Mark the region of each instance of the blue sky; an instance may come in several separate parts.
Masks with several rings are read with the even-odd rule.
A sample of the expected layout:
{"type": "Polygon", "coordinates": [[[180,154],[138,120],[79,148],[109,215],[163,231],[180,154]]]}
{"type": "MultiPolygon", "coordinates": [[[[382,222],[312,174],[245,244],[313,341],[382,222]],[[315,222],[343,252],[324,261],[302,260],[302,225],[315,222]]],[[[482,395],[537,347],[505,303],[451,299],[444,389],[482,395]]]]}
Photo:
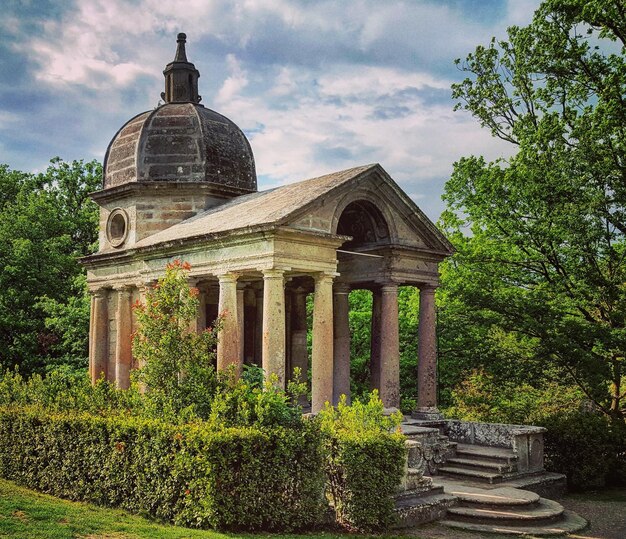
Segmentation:
{"type": "Polygon", "coordinates": [[[454,111],[449,86],[464,77],[452,62],[495,36],[504,37],[507,26],[528,24],[538,3],[532,0],[34,0],[3,0],[0,18],[0,162],[18,170],[44,170],[50,158],[102,160],[109,141],[121,125],[137,113],[156,107],[162,90],[164,65],[173,59],[177,32],[188,33],[187,55],[200,71],[201,103],[233,119],[248,134],[255,156],[260,190],[361,164],[379,162],[434,221],[444,207],[440,197],[454,162],[464,155],[481,154],[491,159],[510,151],[504,144],[490,137],[468,114],[454,111]]]}

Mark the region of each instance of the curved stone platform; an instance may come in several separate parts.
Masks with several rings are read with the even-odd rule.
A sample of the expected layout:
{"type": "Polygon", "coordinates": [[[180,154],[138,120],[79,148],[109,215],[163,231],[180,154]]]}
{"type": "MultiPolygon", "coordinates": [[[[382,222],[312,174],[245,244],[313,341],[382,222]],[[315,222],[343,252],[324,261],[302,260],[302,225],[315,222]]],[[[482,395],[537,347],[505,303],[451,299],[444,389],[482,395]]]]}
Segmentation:
{"type": "Polygon", "coordinates": [[[557,502],[541,497],[536,493],[513,487],[487,488],[467,485],[461,482],[443,480],[444,492],[457,498],[459,505],[448,508],[447,517],[439,522],[449,527],[477,532],[537,536],[556,536],[581,530],[587,526],[587,521],[574,513],[566,510],[557,502]]]}

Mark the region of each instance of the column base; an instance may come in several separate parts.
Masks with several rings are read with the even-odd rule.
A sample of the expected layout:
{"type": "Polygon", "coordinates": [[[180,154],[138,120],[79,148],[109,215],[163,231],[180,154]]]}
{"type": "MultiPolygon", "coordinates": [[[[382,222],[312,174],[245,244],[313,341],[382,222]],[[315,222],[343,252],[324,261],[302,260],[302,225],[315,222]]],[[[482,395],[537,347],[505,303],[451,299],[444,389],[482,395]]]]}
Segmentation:
{"type": "Polygon", "coordinates": [[[424,407],[420,408],[417,408],[412,412],[411,417],[414,419],[431,421],[435,421],[444,419],[443,416],[437,407],[424,407]]]}

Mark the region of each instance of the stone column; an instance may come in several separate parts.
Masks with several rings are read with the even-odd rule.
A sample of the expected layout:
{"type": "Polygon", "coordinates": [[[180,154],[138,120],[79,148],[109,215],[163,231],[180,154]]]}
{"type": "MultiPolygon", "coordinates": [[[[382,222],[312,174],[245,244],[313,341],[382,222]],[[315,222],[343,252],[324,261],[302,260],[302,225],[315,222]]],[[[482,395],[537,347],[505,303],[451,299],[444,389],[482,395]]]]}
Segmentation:
{"type": "Polygon", "coordinates": [[[95,291],[94,296],[94,315],[92,320],[93,330],[93,345],[92,349],[93,355],[90,363],[92,363],[91,374],[92,383],[94,383],[104,374],[105,379],[107,376],[108,352],[109,345],[108,316],[108,289],[101,288],[95,291]]]}
{"type": "Polygon", "coordinates": [[[263,328],[262,351],[262,364],[266,378],[273,374],[277,376],[277,386],[285,389],[285,303],[284,280],[284,271],[275,269],[263,270],[264,287],[263,292],[263,328]]]}
{"type": "MultiPolygon", "coordinates": [[[[300,369],[300,382],[306,382],[308,374],[307,324],[306,311],[306,293],[305,289],[300,287],[293,290],[292,295],[291,320],[291,364],[292,368],[291,377],[293,380],[293,371],[296,367],[300,369]]],[[[308,404],[307,396],[303,394],[300,398],[300,404],[304,406],[308,404]]]]}
{"type": "Polygon", "coordinates": [[[255,292],[255,303],[256,311],[254,345],[254,363],[259,366],[262,366],[263,346],[263,289],[257,289],[255,292]]]}
{"type": "Polygon", "coordinates": [[[219,290],[218,313],[222,317],[221,324],[221,329],[218,334],[217,355],[217,371],[226,371],[231,365],[235,365],[235,372],[238,376],[241,371],[241,365],[239,347],[239,331],[238,316],[237,293],[237,280],[238,276],[235,274],[228,273],[219,275],[219,290]]]}
{"type": "Polygon", "coordinates": [[[244,324],[245,316],[245,305],[244,301],[245,287],[246,285],[242,283],[237,283],[237,309],[238,331],[238,339],[239,359],[240,365],[244,365],[244,350],[245,328],[244,324]]]}
{"type": "Polygon", "coordinates": [[[255,290],[250,287],[247,287],[244,295],[244,318],[245,322],[244,327],[243,348],[244,352],[244,363],[250,365],[255,362],[255,350],[254,346],[255,342],[256,326],[256,313],[255,290]]]}
{"type": "Polygon", "coordinates": [[[131,286],[122,286],[117,289],[116,335],[115,364],[115,378],[116,386],[121,389],[128,389],[130,386],[130,373],[132,362],[132,321],[131,286]]]}
{"type": "Polygon", "coordinates": [[[207,299],[207,294],[206,285],[197,284],[198,292],[198,313],[196,319],[196,331],[199,333],[203,332],[207,327],[207,317],[206,313],[207,299]]]}
{"type": "Polygon", "coordinates": [[[286,383],[292,379],[292,374],[293,370],[291,358],[292,336],[291,320],[292,298],[292,290],[287,287],[287,283],[285,283],[285,357],[285,369],[286,383]]]}
{"type": "Polygon", "coordinates": [[[370,368],[370,379],[371,389],[378,389],[380,394],[381,381],[380,377],[381,361],[380,353],[381,313],[381,291],[379,287],[372,290],[372,305],[371,328],[371,345],[370,368]]]}
{"type": "Polygon", "coordinates": [[[399,408],[400,403],[399,346],[398,288],[397,284],[385,284],[381,289],[380,344],[380,398],[386,408],[399,408]]]}
{"type": "Polygon", "coordinates": [[[334,327],[333,331],[334,341],[333,347],[334,353],[333,372],[334,385],[333,394],[333,404],[335,405],[339,402],[341,395],[346,395],[348,404],[350,401],[350,339],[349,316],[349,298],[350,286],[342,283],[336,283],[333,288],[333,315],[334,327]]]}
{"type": "Polygon", "coordinates": [[[427,284],[420,287],[420,294],[418,340],[418,398],[417,409],[412,416],[422,419],[438,419],[442,417],[437,407],[437,355],[435,286],[427,284]]]}
{"type": "Polygon", "coordinates": [[[88,349],[89,364],[88,367],[89,379],[92,380],[93,379],[92,370],[93,372],[94,354],[95,349],[94,344],[95,312],[95,293],[92,291],[90,291],[90,321],[88,349]]]}
{"type": "Polygon", "coordinates": [[[326,402],[333,402],[333,364],[334,360],[333,353],[333,276],[325,274],[320,274],[315,281],[313,324],[312,375],[312,412],[317,413],[323,408],[326,402]]]}
{"type": "Polygon", "coordinates": [[[195,288],[198,292],[197,299],[198,297],[198,308],[195,317],[191,320],[189,328],[190,332],[201,333],[206,327],[206,295],[200,286],[199,279],[194,277],[187,278],[190,289],[195,288]]]}

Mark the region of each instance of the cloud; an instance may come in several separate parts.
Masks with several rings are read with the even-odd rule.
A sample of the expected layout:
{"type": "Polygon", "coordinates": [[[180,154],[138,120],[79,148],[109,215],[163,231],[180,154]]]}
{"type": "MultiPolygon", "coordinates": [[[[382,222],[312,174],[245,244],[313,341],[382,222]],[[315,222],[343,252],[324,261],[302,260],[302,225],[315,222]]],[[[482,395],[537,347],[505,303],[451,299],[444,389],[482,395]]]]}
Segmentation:
{"type": "Polygon", "coordinates": [[[451,113],[450,84],[461,76],[452,63],[495,34],[503,37],[506,25],[527,23],[537,2],[518,0],[426,0],[410,2],[403,0],[318,0],[80,0],[61,2],[43,0],[36,2],[9,2],[10,8],[0,21],[0,138],[4,158],[21,169],[43,168],[50,157],[102,159],[105,148],[119,127],[135,114],[156,106],[163,84],[162,69],[174,56],[176,32],[188,33],[188,55],[201,72],[200,89],[204,104],[230,117],[247,132],[254,149],[260,186],[264,188],[363,163],[380,162],[433,219],[441,207],[438,197],[455,159],[473,152],[491,158],[509,150],[495,141],[465,113],[451,113]]]}

